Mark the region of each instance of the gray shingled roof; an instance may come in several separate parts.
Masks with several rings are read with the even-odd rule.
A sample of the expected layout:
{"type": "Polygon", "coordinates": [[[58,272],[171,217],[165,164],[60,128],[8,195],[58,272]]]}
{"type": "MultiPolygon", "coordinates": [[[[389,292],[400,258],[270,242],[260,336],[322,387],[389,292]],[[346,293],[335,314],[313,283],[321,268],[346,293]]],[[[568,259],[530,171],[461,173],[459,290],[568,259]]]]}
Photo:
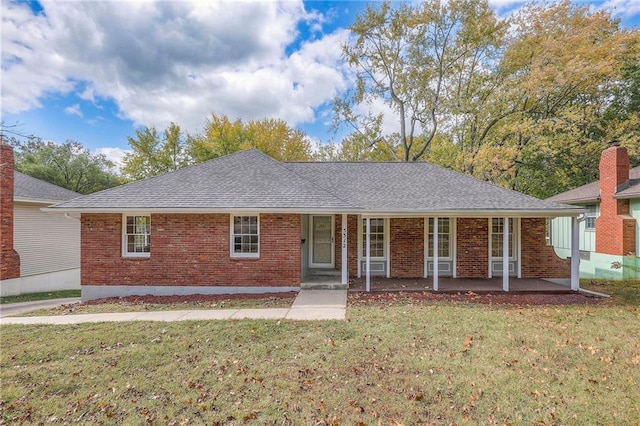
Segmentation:
{"type": "Polygon", "coordinates": [[[341,194],[355,204],[367,210],[380,211],[448,211],[528,211],[559,210],[568,209],[566,205],[544,201],[473,178],[433,164],[424,162],[318,162],[314,163],[286,163],[288,167],[311,180],[318,185],[331,189],[334,193],[341,194]]]}
{"type": "Polygon", "coordinates": [[[279,162],[255,149],[229,155],[162,175],[92,194],[57,205],[56,208],[96,209],[222,209],[304,209],[322,207],[327,209],[342,208],[353,208],[351,204],[314,185],[306,179],[294,173],[279,162]]]}
{"type": "MultiPolygon", "coordinates": [[[[547,199],[547,201],[550,201],[569,204],[580,204],[596,202],[600,201],[600,181],[598,180],[562,193],[556,195],[547,199]]],[[[629,175],[630,175],[629,185],[630,186],[616,194],[616,198],[640,198],[640,166],[630,169],[629,175]]]]}
{"type": "Polygon", "coordinates": [[[14,199],[48,203],[64,201],[79,197],[81,194],[75,192],[58,186],[16,171],[14,177],[14,199]]]}
{"type": "Polygon", "coordinates": [[[302,162],[280,163],[257,150],[253,149],[218,158],[170,173],[86,196],[56,205],[55,209],[90,211],[105,210],[187,210],[191,209],[212,210],[274,210],[278,211],[317,210],[355,212],[411,212],[415,213],[447,211],[470,211],[559,212],[574,213],[574,207],[541,200],[509,190],[427,163],[362,163],[302,162]]]}

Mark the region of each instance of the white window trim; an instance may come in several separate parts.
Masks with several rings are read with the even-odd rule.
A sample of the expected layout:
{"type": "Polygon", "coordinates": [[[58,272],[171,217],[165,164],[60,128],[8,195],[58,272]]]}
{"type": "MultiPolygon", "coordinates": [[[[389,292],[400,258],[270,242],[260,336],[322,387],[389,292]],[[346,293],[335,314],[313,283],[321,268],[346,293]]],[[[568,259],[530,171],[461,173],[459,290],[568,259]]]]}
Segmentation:
{"type": "MultiPolygon", "coordinates": [[[[389,240],[390,232],[389,228],[390,220],[389,218],[379,217],[373,217],[373,215],[370,219],[384,219],[384,253],[383,257],[376,257],[372,256],[371,259],[373,261],[384,261],[388,259],[389,247],[389,240]]],[[[367,218],[360,215],[358,223],[358,257],[359,261],[364,261],[366,253],[363,252],[364,239],[363,235],[365,231],[364,226],[362,222],[367,218]]]]}
{"type": "Polygon", "coordinates": [[[229,219],[230,226],[229,243],[230,257],[235,258],[260,258],[261,242],[260,215],[259,213],[231,213],[229,219]],[[242,217],[245,216],[257,216],[257,227],[258,245],[258,249],[257,253],[236,253],[234,250],[234,217],[242,217]]]}
{"type": "MultiPolygon", "coordinates": [[[[510,240],[510,244],[513,244],[514,249],[513,250],[512,256],[509,257],[509,261],[516,261],[519,259],[520,245],[520,240],[519,236],[520,230],[520,218],[514,217],[508,218],[513,220],[513,226],[509,228],[513,230],[513,241],[510,240]]],[[[489,246],[489,256],[491,261],[500,261],[504,258],[501,256],[496,257],[492,256],[493,249],[492,244],[492,239],[493,233],[492,222],[494,218],[489,218],[489,236],[488,240],[489,246]]],[[[501,217],[497,217],[497,219],[504,219],[501,217]]]]}
{"type": "Polygon", "coordinates": [[[151,254],[150,252],[142,252],[144,253],[136,252],[130,253],[127,249],[127,217],[142,216],[148,216],[149,218],[150,229],[149,236],[151,236],[151,214],[143,212],[137,212],[133,213],[124,213],[122,216],[122,228],[121,243],[122,257],[133,258],[149,258],[151,254]]]}
{"type": "MultiPolygon", "coordinates": [[[[454,257],[455,247],[455,232],[456,218],[446,217],[438,217],[438,219],[449,219],[449,256],[445,257],[439,256],[439,261],[452,261],[454,257]]],[[[424,251],[426,260],[433,261],[433,256],[428,256],[429,248],[429,221],[434,217],[426,217],[424,223],[425,226],[424,231],[424,251]]]]}
{"type": "Polygon", "coordinates": [[[595,224],[595,220],[598,218],[599,214],[599,205],[597,204],[589,204],[584,206],[587,211],[585,214],[584,227],[584,231],[587,232],[594,232],[596,231],[595,224]],[[588,220],[588,218],[590,218],[592,217],[594,221],[594,225],[593,227],[589,227],[587,226],[588,220]],[[593,207],[593,211],[590,210],[590,207],[593,207]]]}

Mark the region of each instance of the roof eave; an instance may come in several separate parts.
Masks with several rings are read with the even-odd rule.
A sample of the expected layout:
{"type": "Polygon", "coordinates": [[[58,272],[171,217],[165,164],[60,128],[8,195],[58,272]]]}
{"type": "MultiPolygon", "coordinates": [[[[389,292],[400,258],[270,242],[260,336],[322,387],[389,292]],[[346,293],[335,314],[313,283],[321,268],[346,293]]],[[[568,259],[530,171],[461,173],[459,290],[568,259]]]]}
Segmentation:
{"type": "Polygon", "coordinates": [[[14,197],[14,202],[27,203],[37,204],[54,205],[62,202],[62,200],[55,200],[41,199],[22,197],[14,197]]]}
{"type": "Polygon", "coordinates": [[[579,215],[587,211],[583,208],[532,209],[493,209],[471,210],[373,210],[358,208],[338,208],[332,207],[324,208],[320,207],[312,208],[144,208],[140,207],[132,208],[80,208],[48,207],[40,210],[50,212],[83,213],[103,214],[108,213],[127,213],[142,212],[152,214],[187,213],[221,213],[225,214],[249,212],[254,213],[309,214],[323,213],[328,214],[358,214],[371,217],[431,217],[435,216],[448,217],[536,217],[570,217],[579,215]]]}

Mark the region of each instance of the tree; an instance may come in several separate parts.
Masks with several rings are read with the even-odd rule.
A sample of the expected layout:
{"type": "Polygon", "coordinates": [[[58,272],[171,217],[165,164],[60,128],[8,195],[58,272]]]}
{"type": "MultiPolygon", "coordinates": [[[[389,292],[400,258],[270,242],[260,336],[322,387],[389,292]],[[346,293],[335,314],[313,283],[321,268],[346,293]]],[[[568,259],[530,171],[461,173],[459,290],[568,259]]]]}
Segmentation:
{"type": "Polygon", "coordinates": [[[372,147],[382,143],[402,161],[414,161],[422,158],[441,127],[450,127],[457,116],[465,117],[474,99],[481,98],[483,92],[492,90],[491,78],[497,51],[506,28],[505,24],[497,19],[486,1],[466,0],[454,0],[447,2],[429,0],[419,5],[402,4],[397,8],[392,8],[389,1],[376,8],[369,6],[363,16],[358,16],[350,29],[354,35],[353,39],[342,47],[345,61],[356,71],[356,88],[335,100],[334,119],[336,127],[346,124],[372,147]],[[389,114],[395,115],[398,125],[397,131],[388,132],[384,128],[385,120],[389,114]]]}
{"type": "Polygon", "coordinates": [[[245,123],[240,120],[230,121],[227,116],[212,114],[202,134],[189,137],[187,141],[189,154],[193,162],[197,163],[245,149],[256,148],[275,159],[283,161],[305,161],[313,158],[310,142],[304,133],[298,130],[291,129],[284,121],[273,119],[252,120],[245,123]]]}
{"type": "Polygon", "coordinates": [[[178,125],[171,123],[160,135],[155,127],[145,127],[136,131],[136,137],[128,137],[128,141],[132,151],[124,156],[122,171],[125,177],[130,180],[138,180],[162,174],[182,168],[190,163],[186,149],[186,142],[178,125]]]}
{"type": "Polygon", "coordinates": [[[8,142],[15,147],[16,169],[23,173],[82,194],[87,194],[116,186],[121,183],[116,174],[111,171],[115,165],[102,154],[92,154],[78,141],[67,141],[61,145],[50,142],[46,142],[37,137],[30,137],[25,141],[20,141],[12,137],[8,142]]]}
{"type": "Polygon", "coordinates": [[[621,93],[621,86],[630,81],[624,77],[625,64],[637,63],[640,32],[622,30],[606,11],[592,11],[587,7],[579,7],[566,1],[547,5],[528,5],[514,19],[512,37],[507,43],[500,67],[507,77],[502,96],[513,108],[513,113],[506,117],[496,126],[491,143],[495,155],[503,160],[504,164],[492,171],[491,181],[543,198],[597,179],[599,154],[612,140],[631,135],[624,143],[637,146],[640,138],[640,129],[628,125],[634,121],[633,116],[618,114],[616,120],[606,120],[606,113],[611,107],[614,93],[621,93]]]}

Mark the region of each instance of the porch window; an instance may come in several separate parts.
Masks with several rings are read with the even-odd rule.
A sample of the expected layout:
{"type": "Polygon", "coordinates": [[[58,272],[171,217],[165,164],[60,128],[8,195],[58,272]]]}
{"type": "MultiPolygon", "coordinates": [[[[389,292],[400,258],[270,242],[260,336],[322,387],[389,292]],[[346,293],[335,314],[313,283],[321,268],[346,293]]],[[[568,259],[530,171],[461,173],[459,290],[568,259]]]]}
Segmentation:
{"type": "MultiPolygon", "coordinates": [[[[382,218],[370,218],[370,256],[373,258],[384,258],[385,247],[384,234],[385,236],[384,226],[385,220],[382,218]]],[[[362,254],[363,258],[366,257],[366,219],[363,219],[362,226],[362,254]]]]}
{"type": "Polygon", "coordinates": [[[130,257],[150,257],[150,215],[125,215],[123,222],[123,256],[130,257]]]}
{"type": "MultiPolygon", "coordinates": [[[[491,239],[492,257],[497,258],[501,258],[503,255],[504,218],[492,218],[491,239]]],[[[509,241],[508,254],[509,258],[514,258],[514,221],[511,217],[509,220],[509,241]]]]}
{"type": "Polygon", "coordinates": [[[233,215],[231,223],[231,257],[259,257],[259,218],[257,215],[251,216],[245,216],[233,215]]]}
{"type": "MultiPolygon", "coordinates": [[[[439,258],[451,258],[451,227],[449,218],[438,218],[438,254],[439,258]]],[[[429,218],[428,231],[428,257],[433,259],[433,242],[434,222],[434,218],[429,218]]]]}
{"type": "Polygon", "coordinates": [[[591,231],[595,231],[595,225],[597,214],[597,210],[596,205],[588,205],[584,207],[588,210],[585,214],[585,230],[591,231]]]}

